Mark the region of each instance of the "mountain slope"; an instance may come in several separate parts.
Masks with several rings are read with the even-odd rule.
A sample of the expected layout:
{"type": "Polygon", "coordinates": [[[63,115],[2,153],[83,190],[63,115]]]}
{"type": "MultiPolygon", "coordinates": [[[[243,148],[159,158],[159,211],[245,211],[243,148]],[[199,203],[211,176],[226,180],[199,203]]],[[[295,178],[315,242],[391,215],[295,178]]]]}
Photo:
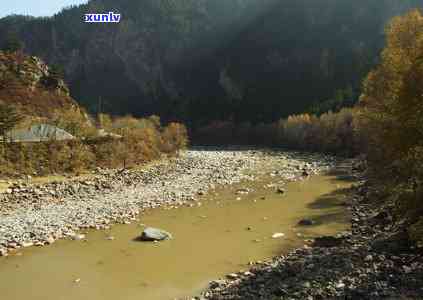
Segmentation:
{"type": "Polygon", "coordinates": [[[351,89],[358,93],[362,78],[377,61],[379,52],[383,45],[383,27],[389,18],[421,4],[416,0],[362,0],[358,6],[357,1],[313,0],[148,0],[142,1],[118,0],[92,0],[88,4],[66,9],[52,18],[9,17],[0,20],[0,42],[13,30],[25,42],[25,51],[40,56],[48,62],[64,66],[72,95],[93,112],[100,110],[123,114],[130,112],[136,114],[156,113],[167,119],[180,119],[196,124],[211,120],[232,118],[236,120],[269,121],[306,109],[314,102],[330,98],[336,90],[351,89]],[[83,13],[116,11],[122,14],[122,21],[118,24],[84,24],[82,20],[83,13]]]}
{"type": "Polygon", "coordinates": [[[66,110],[72,108],[79,109],[78,105],[70,96],[69,90],[63,81],[55,76],[44,62],[35,56],[29,56],[25,55],[20,52],[12,53],[8,53],[0,51],[0,102],[14,105],[18,107],[25,115],[41,117],[49,117],[57,110],[66,110]]]}

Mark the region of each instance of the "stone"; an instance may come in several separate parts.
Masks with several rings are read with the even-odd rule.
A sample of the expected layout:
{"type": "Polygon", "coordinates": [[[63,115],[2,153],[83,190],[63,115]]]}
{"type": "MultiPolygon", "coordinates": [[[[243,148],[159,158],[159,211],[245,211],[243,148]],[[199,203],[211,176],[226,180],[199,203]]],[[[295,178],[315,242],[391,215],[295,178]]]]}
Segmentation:
{"type": "Polygon", "coordinates": [[[227,276],[228,279],[233,279],[233,280],[238,278],[239,276],[237,274],[233,273],[229,274],[227,276]]]}
{"type": "Polygon", "coordinates": [[[278,189],[277,187],[277,193],[282,194],[286,193],[286,190],[283,188],[279,187],[278,189]]]}
{"type": "Polygon", "coordinates": [[[7,249],[3,248],[0,248],[0,256],[7,256],[8,254],[8,253],[7,249]]]}
{"type": "Polygon", "coordinates": [[[78,241],[83,240],[87,237],[86,236],[85,234],[76,234],[72,236],[72,240],[76,240],[78,241]]]}
{"type": "Polygon", "coordinates": [[[240,188],[242,189],[238,189],[236,192],[236,194],[247,194],[251,191],[247,188],[240,188]]]}
{"type": "Polygon", "coordinates": [[[142,241],[161,241],[165,240],[172,239],[172,235],[170,233],[160,229],[150,227],[146,227],[139,238],[142,241]]]}
{"type": "Polygon", "coordinates": [[[345,288],[345,284],[343,282],[339,282],[336,284],[336,288],[338,289],[342,289],[345,288]]]}
{"type": "Polygon", "coordinates": [[[283,233],[274,233],[272,236],[273,239],[281,238],[285,236],[285,234],[283,233]]]}
{"type": "Polygon", "coordinates": [[[364,260],[364,261],[369,262],[373,260],[373,259],[372,255],[367,255],[364,260]]]}
{"type": "Polygon", "coordinates": [[[213,280],[215,281],[211,281],[209,284],[210,288],[214,289],[219,287],[220,286],[225,284],[225,281],[223,280],[213,280]]]}
{"type": "Polygon", "coordinates": [[[49,245],[54,243],[55,241],[55,239],[51,236],[47,237],[47,239],[45,240],[46,244],[48,244],[49,245]]]}
{"type": "Polygon", "coordinates": [[[33,246],[35,244],[32,242],[23,242],[22,241],[21,246],[25,248],[33,246]]]}
{"type": "Polygon", "coordinates": [[[315,221],[310,219],[303,219],[299,221],[298,224],[298,225],[303,226],[311,226],[315,224],[315,221]]]}

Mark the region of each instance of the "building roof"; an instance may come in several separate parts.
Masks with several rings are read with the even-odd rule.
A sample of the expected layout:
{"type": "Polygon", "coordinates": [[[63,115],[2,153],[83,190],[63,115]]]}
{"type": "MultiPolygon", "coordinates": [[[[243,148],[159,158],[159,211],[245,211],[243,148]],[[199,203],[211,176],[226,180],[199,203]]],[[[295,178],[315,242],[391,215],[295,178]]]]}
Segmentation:
{"type": "Polygon", "coordinates": [[[76,138],[69,133],[64,130],[52,125],[44,124],[37,124],[25,129],[18,129],[9,131],[6,135],[8,139],[14,142],[37,142],[53,140],[61,141],[66,140],[72,140],[76,138]]]}

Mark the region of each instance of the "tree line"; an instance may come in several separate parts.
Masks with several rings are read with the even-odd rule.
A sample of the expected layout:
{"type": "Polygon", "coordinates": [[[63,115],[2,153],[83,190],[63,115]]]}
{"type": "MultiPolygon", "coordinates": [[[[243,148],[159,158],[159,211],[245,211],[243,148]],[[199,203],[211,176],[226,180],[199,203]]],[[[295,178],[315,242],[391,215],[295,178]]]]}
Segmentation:
{"type": "Polygon", "coordinates": [[[193,139],[199,143],[230,144],[237,143],[283,147],[301,150],[326,152],[350,157],[363,154],[366,159],[370,181],[374,183],[378,192],[378,198],[395,203],[398,218],[404,218],[409,226],[409,235],[423,247],[423,97],[423,11],[416,9],[404,15],[393,18],[386,28],[386,45],[381,55],[379,64],[365,77],[359,102],[352,108],[344,108],[337,112],[330,111],[322,114],[305,114],[293,115],[275,122],[254,124],[248,122],[216,121],[200,128],[194,132],[193,139]]]}

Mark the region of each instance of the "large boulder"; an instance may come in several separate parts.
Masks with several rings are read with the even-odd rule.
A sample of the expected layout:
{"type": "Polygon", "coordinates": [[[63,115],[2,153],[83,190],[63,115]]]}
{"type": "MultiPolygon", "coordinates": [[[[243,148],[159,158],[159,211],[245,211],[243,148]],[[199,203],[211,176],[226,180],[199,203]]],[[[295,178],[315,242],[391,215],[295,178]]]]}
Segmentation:
{"type": "Polygon", "coordinates": [[[165,240],[172,239],[172,235],[170,233],[160,229],[150,227],[146,227],[148,228],[145,228],[141,235],[139,239],[142,241],[161,241],[165,240]]]}

